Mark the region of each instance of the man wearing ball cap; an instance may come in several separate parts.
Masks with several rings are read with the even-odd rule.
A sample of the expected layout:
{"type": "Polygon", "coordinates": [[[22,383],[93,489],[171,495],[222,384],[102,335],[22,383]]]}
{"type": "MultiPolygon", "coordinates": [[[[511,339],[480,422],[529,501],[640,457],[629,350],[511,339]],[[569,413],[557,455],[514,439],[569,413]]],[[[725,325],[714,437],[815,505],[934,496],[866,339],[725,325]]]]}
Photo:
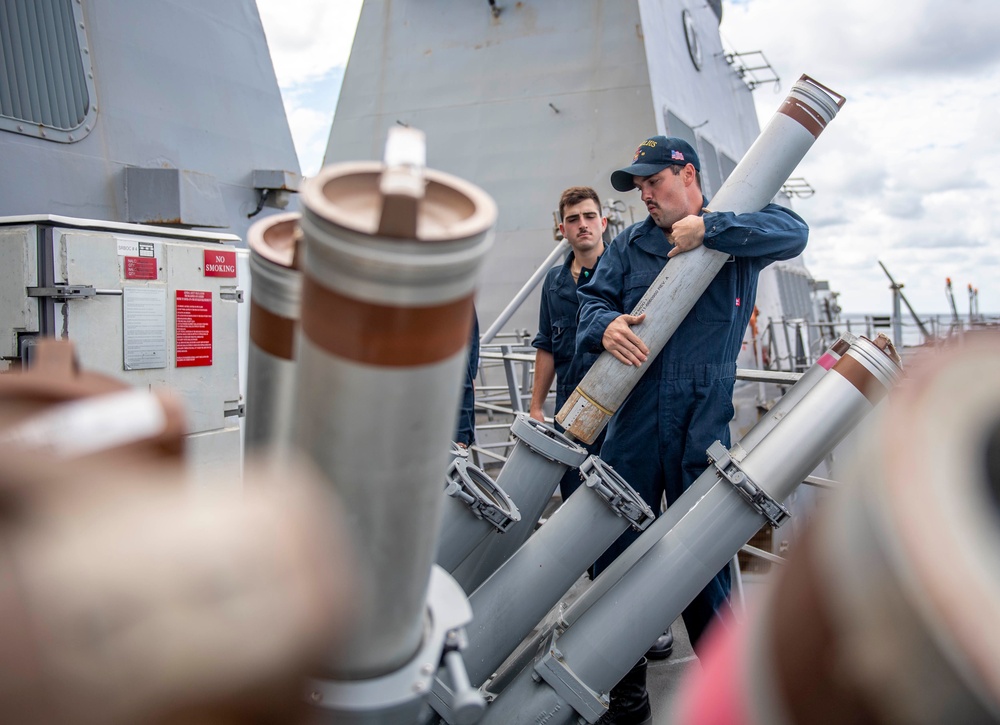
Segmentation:
{"type": "MultiPolygon", "coordinates": [[[[771,262],[793,258],[804,250],[809,230],[800,216],[774,203],[755,213],[710,212],[700,186],[701,163],[692,145],[677,137],[653,136],[638,145],[630,165],[611,173],[612,187],[621,192],[637,189],[649,217],[623,230],[609,246],[592,280],[579,288],[580,316],[577,339],[578,351],[589,353],[607,350],[623,364],[649,367],[609,423],[601,457],[628,481],[657,512],[662,498],[671,506],[706,468],[706,450],[716,439],[730,447],[729,422],[734,412],[732,400],[737,356],[755,301],[759,272],[771,262]],[[646,316],[629,314],[670,259],[703,245],[731,256],[655,359],[647,363],[649,350],[631,328],[646,316]]],[[[720,572],[683,612],[684,622],[696,651],[702,634],[720,610],[728,607],[729,569],[720,572]]],[[[611,722],[643,723],[649,715],[644,669],[638,665],[612,692],[611,722]]],[[[630,530],[598,560],[600,572],[638,536],[630,530]]]]}

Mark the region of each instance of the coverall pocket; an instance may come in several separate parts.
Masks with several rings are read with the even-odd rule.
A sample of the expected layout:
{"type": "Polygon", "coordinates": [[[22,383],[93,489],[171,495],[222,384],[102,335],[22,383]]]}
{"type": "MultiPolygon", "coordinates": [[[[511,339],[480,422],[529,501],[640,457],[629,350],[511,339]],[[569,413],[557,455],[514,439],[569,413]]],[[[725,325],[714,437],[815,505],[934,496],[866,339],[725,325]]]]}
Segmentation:
{"type": "Polygon", "coordinates": [[[624,282],[624,308],[627,313],[631,314],[635,307],[658,275],[659,271],[649,271],[645,272],[636,272],[625,277],[624,282]]]}
{"type": "Polygon", "coordinates": [[[730,323],[734,318],[742,301],[738,299],[736,285],[736,264],[730,259],[695,304],[694,312],[698,321],[707,324],[730,323]]]}

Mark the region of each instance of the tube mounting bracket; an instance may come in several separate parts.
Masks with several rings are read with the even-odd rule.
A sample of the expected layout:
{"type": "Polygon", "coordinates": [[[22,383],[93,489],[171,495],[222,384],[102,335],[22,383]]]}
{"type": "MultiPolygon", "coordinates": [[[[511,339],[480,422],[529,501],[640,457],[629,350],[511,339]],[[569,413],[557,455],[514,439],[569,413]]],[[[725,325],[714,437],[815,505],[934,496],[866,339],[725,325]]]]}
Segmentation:
{"type": "Polygon", "coordinates": [[[707,450],[708,457],[723,478],[731,483],[738,493],[756,510],[762,515],[773,528],[777,528],[791,515],[787,508],[773,498],[750,478],[735,460],[731,456],[721,441],[716,441],[707,450]]]}

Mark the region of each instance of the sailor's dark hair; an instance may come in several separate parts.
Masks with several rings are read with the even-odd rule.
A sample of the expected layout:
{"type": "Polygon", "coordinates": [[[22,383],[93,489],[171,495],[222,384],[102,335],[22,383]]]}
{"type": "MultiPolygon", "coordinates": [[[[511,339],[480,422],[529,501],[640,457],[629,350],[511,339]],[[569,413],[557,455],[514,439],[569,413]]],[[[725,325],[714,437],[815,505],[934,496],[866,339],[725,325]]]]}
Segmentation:
{"type": "Polygon", "coordinates": [[[575,186],[566,189],[561,196],[559,204],[559,217],[562,222],[565,207],[575,205],[589,199],[595,202],[599,211],[601,210],[601,203],[598,195],[595,190],[590,187],[579,186],[575,186]]]}

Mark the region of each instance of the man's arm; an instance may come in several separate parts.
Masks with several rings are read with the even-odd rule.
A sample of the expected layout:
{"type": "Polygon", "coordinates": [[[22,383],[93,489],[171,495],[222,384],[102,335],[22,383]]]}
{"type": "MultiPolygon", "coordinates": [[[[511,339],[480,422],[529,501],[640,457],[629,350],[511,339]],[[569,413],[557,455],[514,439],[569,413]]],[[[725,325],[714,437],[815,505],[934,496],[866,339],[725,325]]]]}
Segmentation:
{"type": "Polygon", "coordinates": [[[544,423],[544,416],[543,407],[555,377],[554,356],[549,352],[542,349],[536,349],[534,377],[529,413],[530,417],[544,423]]]}
{"type": "Polygon", "coordinates": [[[628,365],[639,365],[646,360],[648,349],[630,327],[644,320],[644,315],[636,316],[624,314],[624,274],[619,245],[625,243],[627,229],[612,244],[605,253],[591,280],[578,288],[577,293],[580,304],[576,346],[578,356],[582,353],[597,353],[607,349],[616,359],[628,365]]]}
{"type": "Polygon", "coordinates": [[[553,348],[551,314],[549,307],[549,291],[552,278],[554,274],[558,274],[558,268],[554,268],[547,273],[543,284],[539,310],[539,320],[537,333],[531,344],[536,348],[535,369],[532,396],[529,408],[529,414],[532,418],[544,422],[543,405],[555,377],[554,357],[552,353],[553,348]]]}
{"type": "Polygon", "coordinates": [[[625,231],[606,250],[591,280],[577,287],[577,294],[579,305],[576,344],[577,356],[581,353],[600,353],[604,350],[603,337],[609,325],[624,312],[624,273],[619,251],[619,244],[624,243],[623,238],[625,231]]]}
{"type": "Polygon", "coordinates": [[[769,204],[759,212],[740,214],[729,212],[707,212],[703,217],[705,229],[704,245],[709,248],[739,257],[759,257],[774,261],[792,259],[804,250],[808,237],[808,226],[799,216],[787,208],[774,204],[769,204]]]}

